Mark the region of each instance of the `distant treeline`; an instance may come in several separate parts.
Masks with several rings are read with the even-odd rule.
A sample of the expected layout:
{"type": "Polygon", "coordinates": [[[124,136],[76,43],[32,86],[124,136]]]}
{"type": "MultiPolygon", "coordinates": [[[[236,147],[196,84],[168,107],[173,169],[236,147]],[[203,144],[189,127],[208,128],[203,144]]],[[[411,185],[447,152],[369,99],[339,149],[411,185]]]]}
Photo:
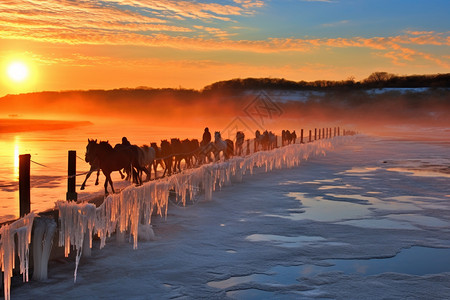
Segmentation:
{"type": "MultiPolygon", "coordinates": [[[[115,119],[125,122],[146,122],[151,125],[180,127],[206,125],[222,128],[237,117],[247,118],[252,111],[247,109],[250,104],[257,105],[255,101],[262,94],[267,95],[280,109],[283,113],[276,121],[279,125],[289,129],[290,124],[340,124],[384,126],[390,125],[421,124],[447,126],[450,115],[450,74],[398,76],[384,72],[376,72],[358,83],[351,79],[344,81],[331,81],[297,82],[284,79],[266,78],[257,78],[235,79],[213,83],[201,90],[168,88],[160,89],[145,87],[79,91],[40,92],[17,95],[10,95],[0,98],[0,112],[4,113],[4,117],[17,118],[71,120],[88,120],[94,123],[99,121],[115,119]]],[[[258,111],[261,115],[266,111],[258,111]]]]}
{"type": "Polygon", "coordinates": [[[401,76],[385,72],[374,72],[367,78],[361,81],[355,81],[353,77],[346,80],[340,81],[319,80],[310,82],[304,81],[294,81],[277,78],[257,78],[235,79],[217,82],[207,86],[202,90],[205,92],[235,90],[258,90],[262,89],[267,90],[315,90],[343,88],[360,89],[387,88],[399,88],[450,87],[450,73],[442,74],[401,76]]]}

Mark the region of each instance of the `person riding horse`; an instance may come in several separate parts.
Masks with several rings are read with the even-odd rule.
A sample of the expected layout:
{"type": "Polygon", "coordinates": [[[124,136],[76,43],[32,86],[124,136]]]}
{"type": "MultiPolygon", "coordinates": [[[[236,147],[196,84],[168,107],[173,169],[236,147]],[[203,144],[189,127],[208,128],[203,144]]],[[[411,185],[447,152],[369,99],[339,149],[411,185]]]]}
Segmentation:
{"type": "Polygon", "coordinates": [[[201,146],[204,146],[210,143],[211,141],[211,132],[210,134],[209,129],[207,126],[204,130],[203,137],[202,136],[201,146]]]}
{"type": "Polygon", "coordinates": [[[131,146],[131,144],[126,137],[122,137],[122,145],[127,146],[131,146]]]}

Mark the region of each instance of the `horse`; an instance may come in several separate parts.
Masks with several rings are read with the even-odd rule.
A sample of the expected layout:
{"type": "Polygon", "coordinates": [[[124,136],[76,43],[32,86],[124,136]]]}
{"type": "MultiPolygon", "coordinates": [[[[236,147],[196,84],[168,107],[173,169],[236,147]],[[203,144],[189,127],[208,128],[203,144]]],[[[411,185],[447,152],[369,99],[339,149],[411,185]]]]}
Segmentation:
{"type": "Polygon", "coordinates": [[[255,135],[254,152],[256,152],[258,151],[260,146],[263,147],[263,142],[264,136],[262,135],[261,134],[259,130],[256,130],[255,135]]]}
{"type": "Polygon", "coordinates": [[[295,130],[292,133],[288,130],[283,130],[282,133],[282,145],[288,145],[292,143],[295,143],[297,136],[295,130]]]}
{"type": "Polygon", "coordinates": [[[183,157],[185,160],[186,164],[186,168],[191,168],[193,165],[193,159],[197,150],[198,150],[199,144],[198,140],[193,140],[185,139],[181,142],[183,157]]]}
{"type": "Polygon", "coordinates": [[[161,143],[161,154],[163,158],[165,166],[164,172],[162,177],[164,177],[166,173],[166,171],[169,176],[172,174],[173,156],[173,154],[172,145],[167,140],[162,140],[161,143]]]}
{"type": "Polygon", "coordinates": [[[243,146],[245,138],[245,134],[241,131],[237,131],[236,136],[236,155],[241,156],[243,151],[243,146]]]}
{"type": "Polygon", "coordinates": [[[198,152],[198,156],[197,154],[199,164],[208,163],[214,160],[212,159],[211,155],[215,152],[215,146],[213,142],[210,142],[203,145],[200,142],[200,145],[197,152],[198,152]]]}
{"type": "Polygon", "coordinates": [[[179,173],[180,171],[181,173],[181,160],[185,159],[185,155],[182,143],[179,138],[172,138],[170,143],[171,143],[172,148],[172,152],[174,155],[174,161],[173,172],[175,173],[178,168],[179,173]]]}
{"type": "Polygon", "coordinates": [[[188,151],[187,156],[189,163],[189,165],[187,165],[192,167],[194,165],[193,160],[194,160],[194,158],[197,165],[199,161],[198,157],[199,153],[200,145],[199,141],[197,139],[193,139],[191,140],[187,140],[188,142],[186,146],[187,146],[188,151]]]}
{"type": "Polygon", "coordinates": [[[277,144],[277,138],[275,134],[271,131],[267,132],[266,130],[267,138],[267,142],[268,140],[267,146],[267,150],[271,150],[276,148],[277,144]]]}
{"type": "Polygon", "coordinates": [[[288,140],[290,135],[290,131],[288,130],[282,130],[282,146],[284,146],[289,143],[288,140]]]}
{"type": "Polygon", "coordinates": [[[150,144],[153,149],[154,149],[155,153],[155,160],[153,161],[153,165],[155,176],[155,180],[157,177],[157,168],[160,164],[163,169],[165,166],[163,162],[161,151],[161,148],[157,146],[158,145],[154,142],[153,142],[150,144]]]}
{"type": "Polygon", "coordinates": [[[291,137],[290,135],[291,139],[291,143],[295,144],[297,137],[295,130],[291,133],[291,137]]]}
{"type": "Polygon", "coordinates": [[[119,171],[123,169],[132,171],[133,178],[137,178],[137,173],[133,167],[133,163],[136,159],[131,148],[126,146],[122,147],[114,148],[110,145],[108,141],[100,141],[98,144],[96,140],[88,140],[88,144],[86,147],[86,160],[93,162],[98,161],[98,166],[106,177],[104,186],[105,190],[105,195],[108,195],[108,183],[110,184],[112,192],[115,193],[111,176],[112,171],[119,171]]]}
{"type": "MultiPolygon", "coordinates": [[[[91,174],[95,171],[97,171],[97,175],[95,183],[95,185],[98,185],[99,183],[99,178],[100,170],[99,165],[97,159],[91,160],[91,158],[86,155],[85,156],[85,161],[90,164],[90,169],[86,175],[85,179],[80,188],[80,190],[84,190],[85,188],[86,183],[91,174]]],[[[97,140],[92,140],[92,142],[97,143],[97,140]]],[[[89,140],[88,138],[88,145],[91,141],[90,138],[89,140]]]]}
{"type": "Polygon", "coordinates": [[[214,150],[214,156],[216,161],[218,160],[220,156],[220,152],[222,152],[224,156],[225,160],[226,160],[232,157],[234,153],[234,146],[233,141],[229,140],[230,139],[222,140],[221,135],[219,131],[215,131],[214,150]]]}
{"type": "MultiPolygon", "coordinates": [[[[140,147],[133,145],[132,146],[138,147],[139,151],[138,160],[141,170],[145,172],[147,176],[146,181],[149,181],[151,178],[151,167],[156,157],[156,155],[155,150],[147,145],[144,145],[140,147]]],[[[155,179],[156,177],[156,172],[155,174],[155,179]]]]}
{"type": "MultiPolygon", "coordinates": [[[[143,150],[140,146],[130,144],[126,139],[126,143],[116,144],[113,149],[120,150],[126,149],[132,152],[132,166],[136,171],[138,176],[133,176],[133,182],[139,185],[143,184],[142,175],[143,171],[147,176],[147,180],[149,180],[150,176],[149,170],[147,168],[147,160],[151,158],[149,158],[150,154],[146,153],[151,150],[143,150]]],[[[126,180],[129,180],[131,176],[130,169],[125,169],[127,176],[126,180]]],[[[153,158],[154,160],[154,153],[153,158]]]]}

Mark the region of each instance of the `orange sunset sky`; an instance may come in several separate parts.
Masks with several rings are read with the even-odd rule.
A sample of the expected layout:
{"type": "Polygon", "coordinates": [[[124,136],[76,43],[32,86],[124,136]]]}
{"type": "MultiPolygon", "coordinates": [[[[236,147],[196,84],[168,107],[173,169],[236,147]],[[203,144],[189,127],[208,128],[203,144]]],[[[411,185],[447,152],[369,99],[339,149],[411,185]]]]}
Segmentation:
{"type": "Polygon", "coordinates": [[[344,80],[350,78],[361,80],[374,71],[383,71],[401,75],[443,73],[450,73],[450,17],[450,2],[446,0],[425,1],[357,0],[229,0],[225,1],[111,0],[72,1],[68,0],[6,0],[0,2],[0,95],[49,90],[107,89],[125,87],[179,87],[199,89],[216,81],[241,77],[278,77],[293,80],[344,80]]]}

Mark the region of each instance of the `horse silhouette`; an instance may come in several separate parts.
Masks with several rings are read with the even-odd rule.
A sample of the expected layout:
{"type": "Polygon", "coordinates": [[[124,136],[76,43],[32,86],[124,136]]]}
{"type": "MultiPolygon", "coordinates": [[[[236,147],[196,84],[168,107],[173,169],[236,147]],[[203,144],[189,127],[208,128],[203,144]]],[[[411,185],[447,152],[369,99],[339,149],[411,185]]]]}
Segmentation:
{"type": "Polygon", "coordinates": [[[161,154],[163,158],[165,166],[164,172],[162,176],[163,177],[164,177],[166,173],[170,176],[172,174],[173,158],[173,152],[171,144],[166,140],[162,140],[161,143],[161,154]]]}
{"type": "Polygon", "coordinates": [[[150,144],[153,149],[154,149],[155,153],[155,159],[153,163],[153,166],[155,175],[155,179],[157,179],[157,169],[158,165],[161,165],[162,168],[166,168],[165,167],[162,157],[161,148],[157,146],[158,145],[154,142],[153,142],[150,144]]]}
{"type": "Polygon", "coordinates": [[[245,134],[241,131],[237,131],[236,136],[236,155],[241,156],[243,152],[243,146],[245,138],[245,134]]]}
{"type": "Polygon", "coordinates": [[[108,193],[108,182],[111,187],[112,192],[115,193],[111,176],[112,171],[119,171],[123,169],[128,170],[132,173],[133,177],[137,181],[138,175],[132,163],[137,160],[132,149],[130,147],[126,146],[114,148],[110,145],[108,141],[101,141],[97,144],[97,140],[88,140],[88,144],[86,147],[86,161],[98,162],[98,166],[106,177],[104,186],[106,196],[108,193]]]}

